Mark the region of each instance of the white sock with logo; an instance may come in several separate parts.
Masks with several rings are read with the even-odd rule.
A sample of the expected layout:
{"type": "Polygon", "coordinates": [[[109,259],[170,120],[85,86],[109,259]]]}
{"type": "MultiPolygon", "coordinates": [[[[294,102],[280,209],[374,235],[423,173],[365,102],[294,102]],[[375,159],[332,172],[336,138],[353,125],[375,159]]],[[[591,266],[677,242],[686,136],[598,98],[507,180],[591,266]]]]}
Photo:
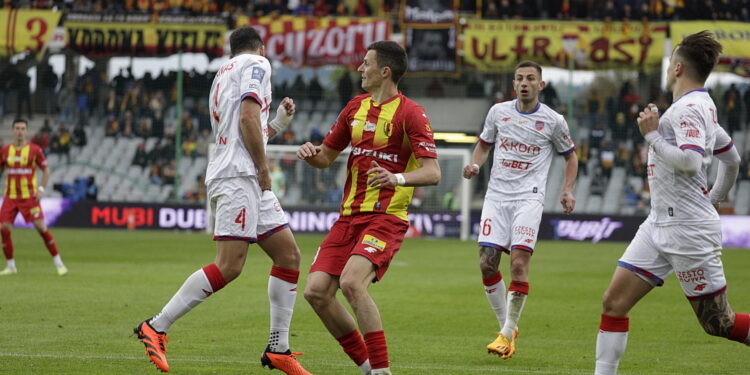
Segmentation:
{"type": "Polygon", "coordinates": [[[157,315],[150,320],[150,325],[157,331],[166,333],[174,322],[203,301],[214,292],[208,279],[205,274],[203,269],[199,269],[187,278],[180,288],[170,300],[157,315]]]}
{"type": "Polygon", "coordinates": [[[503,328],[506,318],[507,312],[506,297],[505,299],[506,289],[505,283],[498,271],[498,275],[488,278],[484,278],[483,280],[486,296],[491,307],[495,313],[499,324],[499,329],[503,328]]]}
{"type": "Polygon", "coordinates": [[[268,293],[270,305],[270,333],[268,346],[271,352],[285,353],[289,348],[289,331],[296,299],[297,291],[297,284],[283,280],[273,275],[273,272],[268,281],[268,293]]]}

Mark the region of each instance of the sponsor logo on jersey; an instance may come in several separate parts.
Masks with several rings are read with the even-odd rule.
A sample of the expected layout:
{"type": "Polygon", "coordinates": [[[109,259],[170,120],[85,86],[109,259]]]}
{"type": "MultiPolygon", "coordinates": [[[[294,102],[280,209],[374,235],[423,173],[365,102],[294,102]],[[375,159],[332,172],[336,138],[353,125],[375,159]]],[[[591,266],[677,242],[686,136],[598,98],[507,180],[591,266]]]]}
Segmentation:
{"type": "Polygon", "coordinates": [[[365,235],[362,242],[363,244],[368,245],[380,251],[384,250],[387,244],[386,242],[379,239],[371,235],[365,235]]]}
{"type": "Polygon", "coordinates": [[[251,74],[251,79],[261,81],[263,80],[265,74],[265,70],[263,68],[259,67],[253,67],[251,74]]]}
{"type": "Polygon", "coordinates": [[[540,131],[544,129],[544,122],[540,121],[536,121],[535,124],[535,129],[538,131],[540,131]]]}
{"type": "Polygon", "coordinates": [[[374,253],[378,250],[370,246],[366,247],[363,249],[369,253],[374,253]]]}
{"type": "Polygon", "coordinates": [[[505,117],[501,119],[502,122],[506,122],[510,120],[512,118],[508,117],[505,117]]]}
{"type": "Polygon", "coordinates": [[[426,151],[431,152],[436,152],[436,145],[433,143],[424,142],[420,142],[419,145],[419,147],[424,148],[426,151]]]}
{"type": "Polygon", "coordinates": [[[425,127],[426,131],[432,133],[433,131],[432,127],[431,129],[431,124],[427,123],[426,122],[425,127]]]}
{"type": "Polygon", "coordinates": [[[518,142],[507,138],[502,138],[498,144],[498,149],[502,150],[507,151],[515,152],[523,154],[538,155],[541,153],[541,147],[533,145],[528,145],[522,142],[518,142]]]}
{"type": "Polygon", "coordinates": [[[692,138],[700,138],[700,130],[698,129],[687,129],[685,132],[685,137],[692,138]]]}
{"type": "Polygon", "coordinates": [[[706,288],[707,284],[703,283],[698,285],[693,289],[693,290],[697,292],[701,292],[702,291],[706,288]]]}
{"type": "Polygon", "coordinates": [[[361,121],[357,120],[353,120],[350,125],[352,127],[356,127],[359,123],[361,121]]]}
{"type": "Polygon", "coordinates": [[[8,174],[15,175],[28,175],[33,174],[34,169],[28,168],[8,168],[8,174]]]}
{"type": "MultiPolygon", "coordinates": [[[[377,127],[376,124],[368,121],[366,123],[365,121],[364,131],[374,132],[375,131],[377,127]]],[[[355,124],[351,125],[354,126],[354,125],[355,124]]]]}
{"type": "Polygon", "coordinates": [[[502,159],[501,162],[502,166],[506,168],[512,169],[523,170],[528,170],[532,163],[528,162],[513,160],[502,159]]]}
{"type": "Polygon", "coordinates": [[[385,122],[384,125],[384,134],[388,137],[390,137],[392,135],[393,127],[393,123],[391,122],[385,122]]]}
{"type": "Polygon", "coordinates": [[[373,157],[379,159],[396,163],[398,162],[398,155],[396,154],[384,153],[384,152],[358,147],[352,147],[351,154],[357,156],[364,156],[373,157]]]}

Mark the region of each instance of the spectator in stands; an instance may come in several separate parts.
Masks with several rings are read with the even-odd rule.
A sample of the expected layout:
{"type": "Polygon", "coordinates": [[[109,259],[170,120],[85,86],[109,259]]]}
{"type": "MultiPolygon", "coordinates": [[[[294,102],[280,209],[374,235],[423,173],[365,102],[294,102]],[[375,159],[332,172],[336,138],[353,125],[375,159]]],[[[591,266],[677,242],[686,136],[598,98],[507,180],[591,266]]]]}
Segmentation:
{"type": "Polygon", "coordinates": [[[43,127],[31,138],[30,142],[35,144],[41,148],[45,153],[45,154],[49,152],[50,136],[51,128],[49,124],[49,119],[45,119],[43,127]]]}
{"type": "Polygon", "coordinates": [[[353,96],[354,88],[354,83],[352,80],[349,70],[344,70],[342,76],[338,81],[337,86],[341,108],[345,107],[346,105],[353,96]]]}
{"type": "Polygon", "coordinates": [[[95,181],[95,175],[94,177],[93,175],[88,177],[86,189],[85,194],[85,198],[86,200],[97,201],[98,193],[98,187],[95,181]]]}
{"type": "Polygon", "coordinates": [[[615,114],[615,119],[611,126],[612,126],[612,138],[615,144],[619,144],[625,141],[630,138],[631,128],[626,122],[626,116],[624,112],[619,112],[615,114]]]}
{"type": "Polygon", "coordinates": [[[71,144],[71,135],[66,126],[64,125],[60,125],[57,131],[52,136],[50,140],[50,148],[52,153],[56,153],[62,155],[66,157],[66,162],[69,163],[70,161],[70,155],[69,155],[71,144]]]}
{"type": "Polygon", "coordinates": [[[558,96],[557,92],[552,82],[549,82],[542,91],[541,94],[542,98],[542,102],[551,108],[556,110],[560,104],[560,100],[558,96]]]}
{"type": "Polygon", "coordinates": [[[136,128],[135,135],[144,139],[149,137],[152,133],[151,125],[151,121],[150,119],[146,117],[142,117],[138,122],[138,124],[136,128]]]}
{"type": "Polygon", "coordinates": [[[280,167],[275,158],[269,158],[268,160],[270,179],[271,177],[272,191],[280,201],[285,196],[286,190],[286,177],[283,171],[280,167]]]}
{"type": "Polygon", "coordinates": [[[291,87],[290,91],[293,97],[297,98],[301,98],[306,97],[307,90],[306,85],[302,77],[302,74],[297,74],[291,87]]]}
{"type": "Polygon", "coordinates": [[[175,183],[176,166],[176,162],[173,158],[163,165],[162,169],[162,173],[163,183],[169,185],[174,185],[175,183]]]}
{"type": "Polygon", "coordinates": [[[14,65],[8,64],[0,73],[0,119],[2,119],[5,113],[7,92],[8,93],[11,91],[12,79],[12,70],[14,65]]]}
{"type": "Polygon", "coordinates": [[[367,0],[357,0],[357,3],[354,9],[354,15],[360,17],[372,16],[373,14],[372,9],[368,3],[367,0]]]}
{"type": "MultiPolygon", "coordinates": [[[[630,175],[637,176],[644,178],[646,177],[646,158],[644,158],[644,150],[647,149],[641,144],[637,144],[634,151],[631,155],[630,170],[630,175]]],[[[645,152],[647,155],[647,150],[645,152]]]]}
{"type": "Polygon", "coordinates": [[[613,166],[614,168],[615,158],[615,152],[610,141],[605,139],[601,144],[599,151],[600,166],[602,174],[608,180],[611,176],[613,166]]]}
{"type": "Polygon", "coordinates": [[[185,141],[184,141],[182,146],[183,150],[183,155],[192,159],[196,159],[194,158],[197,157],[197,137],[195,133],[189,135],[185,141]]]}
{"type": "Polygon", "coordinates": [[[307,16],[312,15],[313,11],[313,10],[308,3],[308,0],[299,0],[299,2],[297,6],[292,10],[292,15],[299,16],[307,16]]]}
{"type": "Polygon", "coordinates": [[[588,168],[587,168],[591,153],[588,141],[584,139],[577,141],[578,148],[577,146],[575,150],[578,161],[578,174],[588,175],[588,168]]]}
{"type": "Polygon", "coordinates": [[[72,140],[71,140],[73,145],[79,147],[85,147],[87,144],[87,135],[81,124],[77,124],[74,129],[73,133],[72,134],[72,140]]]}
{"type": "Polygon", "coordinates": [[[56,97],[57,104],[60,109],[60,120],[65,123],[75,123],[75,110],[76,102],[75,98],[74,87],[72,83],[64,81],[62,88],[58,94],[57,99],[56,97]]]}
{"type": "Polygon", "coordinates": [[[16,118],[22,118],[22,110],[25,106],[28,116],[29,121],[32,117],[31,100],[30,83],[30,79],[25,73],[21,72],[15,64],[12,63],[10,73],[10,87],[16,94],[16,118]]]}
{"type": "Polygon", "coordinates": [[[600,146],[604,138],[606,133],[604,127],[604,125],[600,122],[594,124],[589,133],[589,144],[593,147],[599,149],[600,146]]]}
{"type": "Polygon", "coordinates": [[[346,4],[345,0],[338,0],[335,11],[336,16],[346,16],[350,14],[349,10],[346,4]]]}
{"type": "Polygon", "coordinates": [[[318,79],[316,74],[311,79],[307,88],[307,97],[311,103],[311,110],[316,110],[318,104],[323,98],[323,88],[318,79]]]}
{"type": "Polygon", "coordinates": [[[315,16],[320,17],[329,16],[331,13],[331,7],[326,0],[315,0],[314,6],[312,10],[312,15],[315,16]]]}
{"type": "Polygon", "coordinates": [[[604,103],[602,97],[598,91],[594,85],[589,91],[586,101],[587,126],[590,130],[594,124],[601,122],[601,117],[599,116],[603,113],[604,103]]]}
{"type": "Polygon", "coordinates": [[[592,178],[590,188],[590,195],[602,196],[606,188],[606,179],[602,172],[601,167],[597,167],[595,172],[592,178]]]}
{"type": "Polygon", "coordinates": [[[148,164],[149,156],[145,148],[145,142],[140,142],[137,147],[136,152],[133,159],[132,164],[144,167],[148,164]]]}
{"type": "Polygon", "coordinates": [[[630,160],[630,154],[625,142],[620,142],[617,146],[615,153],[615,166],[620,167],[626,167],[630,160]]]}
{"type": "Polygon", "coordinates": [[[162,170],[159,164],[152,164],[150,168],[149,178],[151,182],[152,183],[156,185],[162,185],[163,183],[162,170]]]}
{"type": "Polygon", "coordinates": [[[113,116],[109,116],[107,119],[105,130],[105,136],[110,137],[115,137],[119,134],[120,130],[120,125],[118,120],[113,116]]]}
{"type": "Polygon", "coordinates": [[[56,97],[57,93],[57,87],[59,80],[52,68],[48,63],[38,65],[38,68],[41,73],[41,81],[39,86],[41,99],[45,104],[46,115],[50,116],[58,111],[57,110],[55,103],[52,99],[56,97]]]}
{"type": "Polygon", "coordinates": [[[207,157],[208,153],[209,144],[213,143],[213,139],[209,129],[202,129],[200,135],[196,141],[196,152],[197,156],[202,157],[207,157]]]}
{"type": "Polygon", "coordinates": [[[724,110],[723,112],[726,113],[726,123],[727,131],[732,137],[736,131],[740,130],[741,126],[740,120],[741,112],[741,96],[739,91],[733,82],[725,93],[723,98],[724,110]]]}

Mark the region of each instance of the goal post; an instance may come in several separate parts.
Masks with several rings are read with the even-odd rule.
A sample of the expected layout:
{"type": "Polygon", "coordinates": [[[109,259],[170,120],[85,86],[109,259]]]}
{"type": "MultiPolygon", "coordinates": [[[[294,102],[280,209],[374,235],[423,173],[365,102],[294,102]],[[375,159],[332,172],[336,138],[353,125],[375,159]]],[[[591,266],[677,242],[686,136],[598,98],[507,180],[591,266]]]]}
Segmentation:
{"type": "MultiPolygon", "coordinates": [[[[415,187],[413,200],[409,208],[410,218],[418,218],[412,222],[412,230],[429,237],[457,237],[465,241],[469,240],[471,233],[470,202],[472,181],[462,178],[462,167],[470,163],[471,152],[469,149],[438,148],[438,159],[441,169],[441,182],[436,186],[415,187]],[[444,226],[456,226],[457,231],[445,230],[444,226]]],[[[334,212],[338,210],[347,174],[347,164],[350,148],[345,149],[331,166],[325,169],[317,169],[296,158],[297,145],[276,145],[268,144],[266,153],[274,184],[274,190],[287,214],[301,210],[327,212],[334,212]]],[[[208,200],[206,206],[208,218],[207,232],[213,232],[213,217],[212,219],[208,200]]],[[[209,155],[213,150],[213,144],[209,148],[209,155]]],[[[293,227],[294,232],[301,232],[293,227]]]]}

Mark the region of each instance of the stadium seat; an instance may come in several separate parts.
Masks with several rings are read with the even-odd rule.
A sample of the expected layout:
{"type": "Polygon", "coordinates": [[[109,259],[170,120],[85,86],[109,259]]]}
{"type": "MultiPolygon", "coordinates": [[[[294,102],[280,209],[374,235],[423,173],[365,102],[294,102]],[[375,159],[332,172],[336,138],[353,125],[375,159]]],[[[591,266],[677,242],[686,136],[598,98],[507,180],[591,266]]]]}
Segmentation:
{"type": "Polygon", "coordinates": [[[606,214],[613,214],[617,213],[621,201],[620,199],[622,195],[625,182],[626,173],[624,167],[614,167],[606,189],[603,201],[603,205],[601,209],[601,213],[606,214]]]}
{"type": "Polygon", "coordinates": [[[596,195],[591,195],[588,200],[585,209],[582,213],[591,214],[597,214],[601,213],[601,209],[603,202],[603,197],[596,195]]]}
{"type": "Polygon", "coordinates": [[[741,180],[737,188],[736,198],[735,203],[735,213],[739,215],[750,215],[750,180],[741,180]]]}

